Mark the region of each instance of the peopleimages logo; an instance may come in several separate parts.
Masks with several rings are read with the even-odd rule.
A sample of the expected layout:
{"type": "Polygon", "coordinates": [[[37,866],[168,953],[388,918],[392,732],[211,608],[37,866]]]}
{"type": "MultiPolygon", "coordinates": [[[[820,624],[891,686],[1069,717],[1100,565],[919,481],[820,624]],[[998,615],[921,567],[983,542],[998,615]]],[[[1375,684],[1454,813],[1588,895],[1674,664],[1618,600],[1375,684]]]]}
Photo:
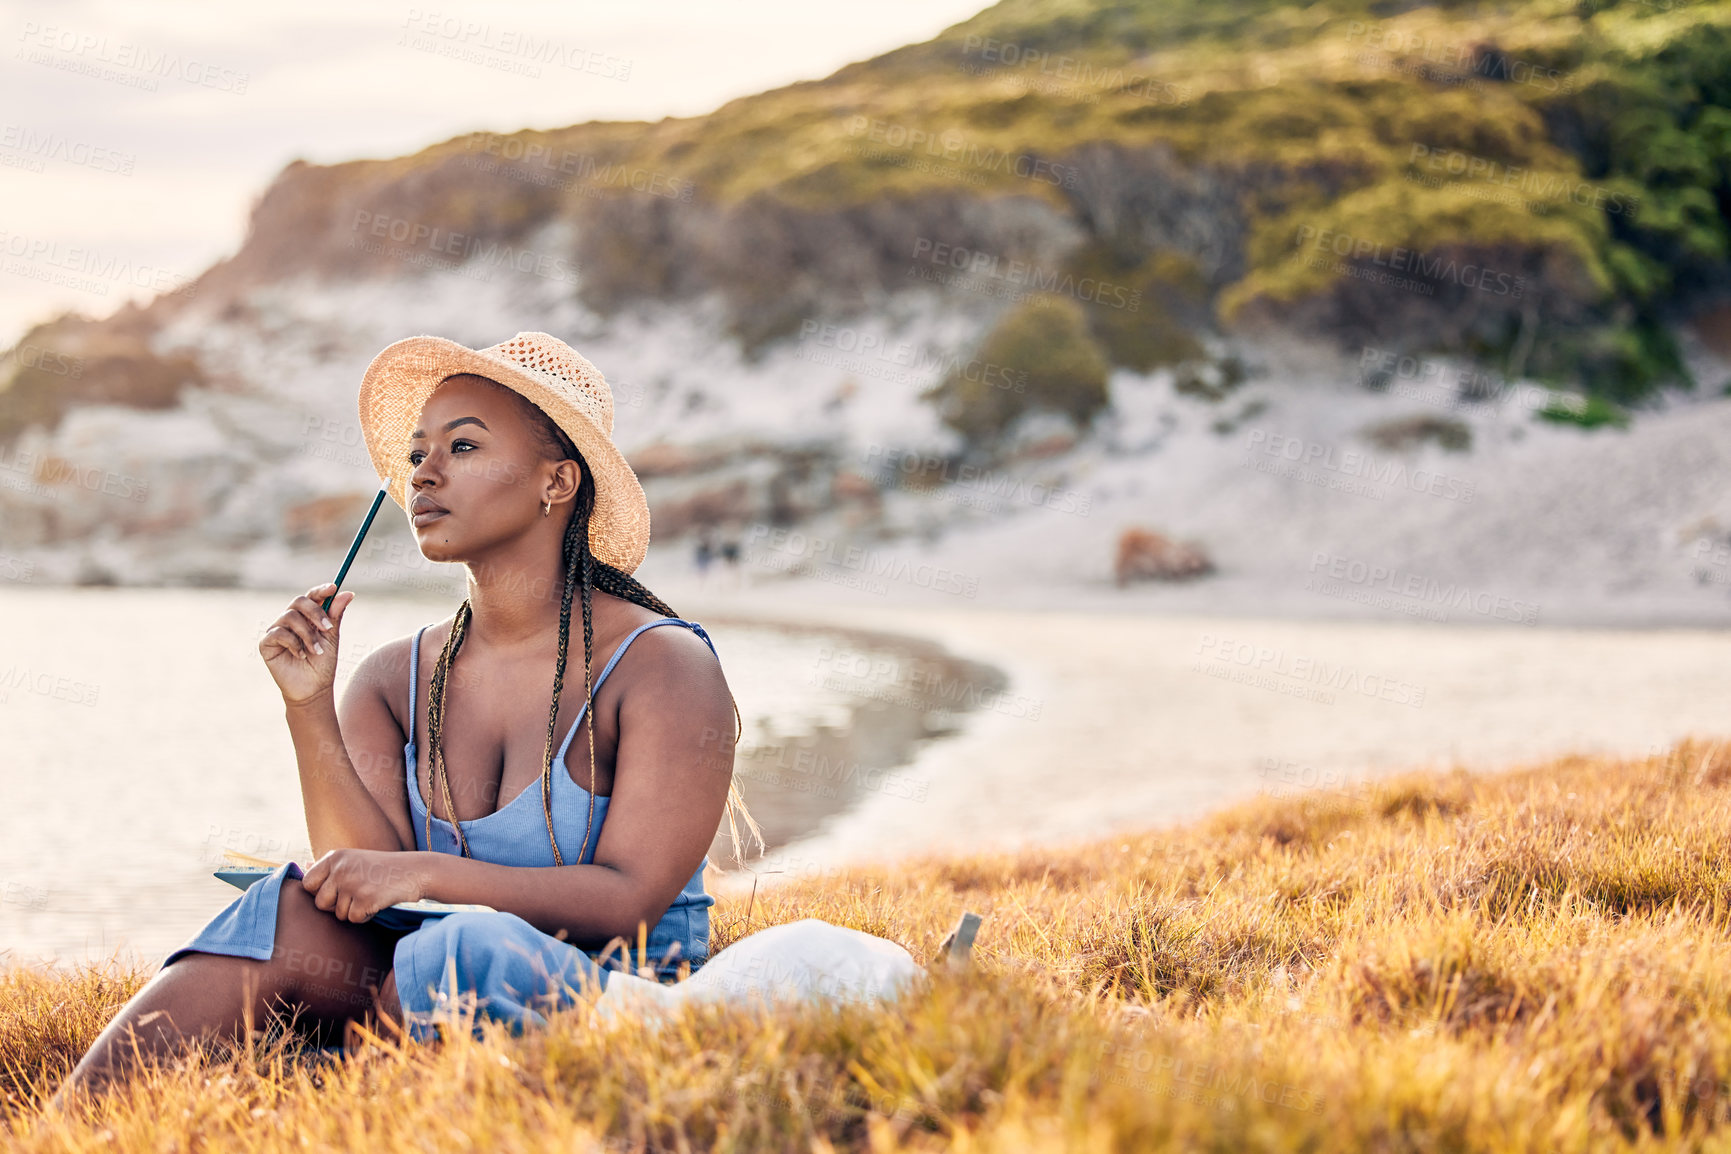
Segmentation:
{"type": "Polygon", "coordinates": [[[1081,170],[1073,165],[1060,164],[1025,153],[1006,152],[971,142],[954,128],[935,133],[927,129],[856,115],[848,119],[845,130],[849,137],[864,137],[865,141],[912,153],[923,151],[926,155],[987,172],[999,172],[1068,188],[1076,187],[1081,170]]]}
{"type": "Polygon", "coordinates": [[[448,266],[473,265],[488,270],[503,268],[563,283],[577,283],[577,270],[564,257],[483,239],[477,235],[457,232],[418,221],[356,209],[351,227],[351,248],[367,237],[387,238],[411,249],[425,249],[429,255],[454,257],[448,266]]]}
{"type": "Polygon", "coordinates": [[[21,124],[9,122],[0,126],[0,149],[16,152],[38,161],[51,160],[125,176],[132,175],[136,157],[133,153],[92,144],[49,131],[40,131],[21,124]]]}
{"type": "Polygon", "coordinates": [[[940,485],[959,486],[1005,502],[1047,507],[1062,512],[1088,516],[1092,496],[1059,486],[1026,481],[1006,472],[995,472],[981,466],[956,462],[947,457],[915,450],[890,448],[874,442],[868,445],[862,462],[890,479],[926,491],[940,485]]]}
{"type": "Polygon", "coordinates": [[[1526,279],[1483,266],[1399,246],[1393,246],[1343,232],[1303,224],[1297,232],[1293,246],[1300,247],[1312,242],[1314,248],[1354,261],[1368,261],[1372,264],[1392,271],[1409,273],[1435,283],[1450,283],[1513,299],[1521,299],[1526,279]]]}
{"type": "Polygon", "coordinates": [[[1374,381],[1380,376],[1387,393],[1407,399],[1424,399],[1428,391],[1440,390],[1445,407],[1462,408],[1472,404],[1512,404],[1540,410],[1552,402],[1552,390],[1536,384],[1510,382],[1482,367],[1469,363],[1451,364],[1439,359],[1423,358],[1373,346],[1364,346],[1359,364],[1361,385],[1374,381]]]}
{"type": "Polygon", "coordinates": [[[47,374],[77,379],[81,377],[86,364],[82,357],[57,351],[31,342],[22,342],[0,358],[0,363],[10,360],[23,368],[33,369],[47,374]]]}
{"type": "MultiPolygon", "coordinates": [[[[556,152],[548,145],[488,132],[474,132],[465,141],[465,151],[500,157],[519,166],[518,170],[505,169],[516,179],[530,178],[527,182],[565,188],[593,185],[615,187],[688,203],[694,198],[695,184],[664,172],[600,160],[596,156],[567,149],[556,152]],[[569,182],[557,177],[572,177],[569,182]]],[[[495,166],[481,171],[500,171],[495,166]]]]}
{"type": "Polygon", "coordinates": [[[10,489],[27,491],[39,496],[57,497],[58,491],[48,486],[69,486],[135,501],[145,501],[149,491],[148,480],[92,466],[81,466],[71,461],[36,450],[14,447],[0,450],[0,472],[16,473],[21,483],[13,483],[11,478],[0,480],[0,485],[10,489]]]}
{"type": "MultiPolygon", "coordinates": [[[[761,553],[766,549],[787,559],[788,564],[770,566],[818,575],[826,570],[851,572],[864,579],[907,582],[917,587],[974,598],[978,592],[979,576],[928,563],[916,563],[903,556],[821,537],[808,536],[797,531],[756,523],[745,536],[748,553],[761,553]]],[[[758,564],[766,563],[763,557],[757,557],[758,564]]]]}
{"type": "Polygon", "coordinates": [[[1418,170],[1485,183],[1544,201],[1566,198],[1584,207],[1599,208],[1610,214],[1633,216],[1639,207],[1639,198],[1613,191],[1585,180],[1578,180],[1563,174],[1536,172],[1524,167],[1510,165],[1461,151],[1416,143],[1411,146],[1407,164],[1418,170]]]}
{"type": "Polygon", "coordinates": [[[1471,503],[1475,488],[1473,481],[1437,471],[1419,468],[1409,469],[1402,461],[1379,458],[1372,454],[1285,435],[1260,428],[1254,428],[1248,431],[1246,449],[1253,461],[1259,458],[1288,462],[1301,467],[1312,467],[1371,484],[1385,485],[1471,503]]]}
{"type": "Polygon", "coordinates": [[[1418,32],[1397,27],[1352,21],[1348,27],[1348,41],[1362,38],[1370,48],[1387,52],[1399,57],[1408,56],[1458,72],[1459,78],[1476,82],[1479,77],[1503,83],[1532,86],[1548,93],[1571,94],[1577,87],[1576,79],[1556,68],[1493,51],[1486,51],[1480,43],[1440,41],[1418,32]]]}
{"type": "MultiPolygon", "coordinates": [[[[449,12],[430,11],[411,7],[404,22],[405,36],[420,37],[410,41],[408,46],[423,50],[431,48],[459,49],[478,54],[490,53],[519,67],[503,69],[509,71],[526,71],[535,78],[541,75],[536,65],[553,64],[568,70],[623,82],[629,80],[634,61],[568,44],[533,32],[471,20],[449,12]]],[[[486,62],[481,55],[469,55],[458,50],[439,53],[479,63],[486,62]]]]}
{"type": "Polygon", "coordinates": [[[1019,393],[1027,392],[1028,371],[993,362],[923,349],[905,341],[892,343],[885,337],[866,331],[809,318],[802,320],[797,355],[804,360],[905,382],[939,380],[954,374],[972,382],[1019,393]],[[881,361],[898,372],[874,371],[873,360],[881,361]],[[835,355],[827,355],[823,350],[833,350],[835,355]]]}
{"type": "MultiPolygon", "coordinates": [[[[1248,673],[1267,679],[1270,683],[1259,687],[1285,689],[1289,686],[1323,692],[1336,691],[1418,708],[1423,706],[1426,690],[1401,678],[1371,672],[1347,663],[1291,653],[1281,649],[1206,633],[1201,634],[1193,653],[1196,660],[1192,668],[1204,672],[1213,672],[1237,665],[1248,673]],[[1211,669],[1204,661],[1216,663],[1211,669]]],[[[1332,697],[1318,699],[1332,705],[1332,697]]]]}
{"type": "Polygon", "coordinates": [[[6,701],[13,690],[36,694],[79,705],[94,706],[98,703],[99,686],[52,673],[14,665],[0,672],[0,702],[6,701]]]}
{"type": "Polygon", "coordinates": [[[1393,566],[1317,551],[1313,555],[1309,570],[1313,576],[1307,587],[1331,596],[1345,596],[1349,599],[1362,600],[1352,592],[1393,595],[1425,606],[1468,611],[1482,616],[1531,626],[1537,624],[1539,609],[1538,604],[1500,595],[1459,582],[1445,581],[1393,566]],[[1341,585],[1356,587],[1351,591],[1341,592],[1341,585]]]}
{"type": "MultiPolygon", "coordinates": [[[[1012,70],[1034,71],[1038,76],[1065,81],[1076,81],[1075,88],[1092,88],[1163,104],[1180,105],[1189,102],[1191,92],[1188,85],[1174,84],[1141,74],[1128,74],[1120,67],[1113,65],[1095,65],[1082,58],[1060,54],[1055,56],[1046,49],[972,34],[966,37],[963,50],[964,59],[975,55],[998,66],[992,69],[978,68],[977,74],[990,75],[1012,70]]],[[[1052,90],[1061,93],[1067,88],[1059,87],[1052,90]]]]}
{"type": "Polygon", "coordinates": [[[61,245],[60,241],[0,230],[0,254],[6,258],[5,272],[61,283],[105,296],[110,285],[119,285],[156,292],[190,296],[197,290],[195,284],[171,269],[133,262],[117,255],[86,247],[61,245]]]}
{"type": "Polygon", "coordinates": [[[203,62],[168,51],[159,51],[147,46],[124,42],[66,27],[26,21],[18,38],[28,46],[62,54],[79,66],[64,70],[97,73],[104,64],[136,73],[135,79],[149,81],[153,92],[155,78],[176,77],[192,85],[244,96],[250,79],[249,74],[203,62]]]}
{"type": "Polygon", "coordinates": [[[1092,277],[1078,278],[1072,274],[1015,259],[1004,260],[1000,255],[918,237],[912,252],[913,259],[949,267],[970,275],[998,280],[1033,291],[1067,295],[1081,301],[1133,312],[1138,310],[1141,302],[1141,291],[1092,277]]]}

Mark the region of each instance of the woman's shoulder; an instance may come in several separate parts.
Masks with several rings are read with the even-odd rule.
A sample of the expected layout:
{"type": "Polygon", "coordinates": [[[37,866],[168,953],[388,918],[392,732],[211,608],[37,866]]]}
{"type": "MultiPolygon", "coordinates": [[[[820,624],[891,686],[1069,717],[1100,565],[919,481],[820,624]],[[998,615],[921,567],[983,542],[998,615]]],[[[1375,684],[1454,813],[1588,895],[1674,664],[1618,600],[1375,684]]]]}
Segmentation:
{"type": "Polygon", "coordinates": [[[444,621],[416,629],[401,636],[375,645],[360,655],[351,677],[351,684],[371,688],[383,695],[391,705],[393,713],[398,711],[398,701],[407,699],[417,633],[423,655],[428,647],[442,645],[451,623],[444,621]]]}
{"type": "MultiPolygon", "coordinates": [[[[670,618],[643,607],[627,603],[628,612],[622,613],[618,624],[619,646],[630,646],[626,652],[634,668],[650,671],[659,676],[676,671],[700,677],[720,677],[719,664],[708,643],[692,626],[698,624],[681,618],[670,618]]],[[[621,665],[626,662],[622,654],[621,665]]]]}

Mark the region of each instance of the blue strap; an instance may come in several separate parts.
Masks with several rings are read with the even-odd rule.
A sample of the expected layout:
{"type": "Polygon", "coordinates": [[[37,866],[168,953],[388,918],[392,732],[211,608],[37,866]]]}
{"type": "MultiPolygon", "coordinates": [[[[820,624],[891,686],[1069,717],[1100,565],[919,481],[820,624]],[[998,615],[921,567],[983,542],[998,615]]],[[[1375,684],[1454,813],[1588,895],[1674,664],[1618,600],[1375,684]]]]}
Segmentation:
{"type": "Polygon", "coordinates": [[[414,780],[417,766],[415,737],[418,725],[418,720],[416,711],[418,658],[421,636],[428,626],[424,626],[413,636],[409,687],[408,728],[408,739],[404,748],[405,761],[409,783],[410,793],[415,793],[419,784],[414,780]]]}
{"type": "MultiPolygon", "coordinates": [[[[421,636],[428,626],[424,626],[413,636],[409,690],[409,716],[414,717],[416,710],[418,656],[421,636]]],[[[413,736],[413,731],[411,727],[411,741],[413,736]]]]}
{"type": "MultiPolygon", "coordinates": [[[[591,696],[598,696],[604,682],[635,639],[646,630],[659,626],[674,624],[686,626],[699,636],[718,658],[713,642],[701,626],[696,623],[673,617],[664,617],[645,623],[634,630],[615,651],[592,687],[591,696]]],[[[554,764],[563,765],[567,750],[576,731],[581,726],[589,701],[585,701],[580,707],[576,719],[570,728],[554,759],[554,764]]]]}
{"type": "MultiPolygon", "coordinates": [[[[428,626],[423,626],[413,637],[412,645],[409,700],[409,736],[404,748],[405,764],[411,792],[419,787],[414,779],[417,763],[415,739],[418,722],[417,711],[417,676],[421,635],[428,626]]],[[[702,626],[694,622],[672,617],[665,617],[650,621],[636,628],[615,651],[592,688],[591,695],[598,695],[604,682],[637,636],[649,629],[662,625],[675,624],[686,626],[699,636],[718,658],[714,643],[702,626]]],[[[555,757],[555,764],[563,764],[570,743],[580,725],[589,704],[586,700],[580,707],[576,719],[570,728],[555,757]]]]}

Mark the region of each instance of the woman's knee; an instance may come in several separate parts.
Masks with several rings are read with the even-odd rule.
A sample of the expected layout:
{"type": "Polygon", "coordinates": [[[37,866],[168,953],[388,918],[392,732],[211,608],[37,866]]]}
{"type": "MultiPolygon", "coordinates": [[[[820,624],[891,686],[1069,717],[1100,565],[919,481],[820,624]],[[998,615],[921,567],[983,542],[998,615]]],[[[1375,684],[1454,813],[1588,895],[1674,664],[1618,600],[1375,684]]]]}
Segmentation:
{"type": "Polygon", "coordinates": [[[279,895],[277,927],[270,964],[277,973],[283,992],[296,1000],[315,1004],[330,1014],[358,1014],[373,1007],[376,994],[390,970],[390,950],[372,926],[346,922],[317,907],[312,897],[294,878],[286,880],[279,895]]]}
{"type": "Polygon", "coordinates": [[[536,933],[526,921],[516,915],[500,911],[466,911],[451,914],[423,926],[417,932],[418,943],[424,948],[461,961],[482,962],[491,956],[500,943],[521,936],[525,930],[536,933]]]}
{"type": "Polygon", "coordinates": [[[410,940],[409,965],[442,986],[447,971],[456,973],[459,991],[507,987],[519,993],[584,983],[596,977],[594,963],[575,946],[549,938],[519,916],[501,911],[456,913],[422,927],[410,940]]]}

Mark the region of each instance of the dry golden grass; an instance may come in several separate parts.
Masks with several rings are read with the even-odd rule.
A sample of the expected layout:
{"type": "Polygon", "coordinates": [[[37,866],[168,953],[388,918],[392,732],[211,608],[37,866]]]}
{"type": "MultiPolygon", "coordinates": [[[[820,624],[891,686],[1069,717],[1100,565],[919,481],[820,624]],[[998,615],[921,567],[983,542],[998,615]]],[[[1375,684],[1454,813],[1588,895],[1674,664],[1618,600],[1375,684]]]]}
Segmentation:
{"type": "MultiPolygon", "coordinates": [[[[903,942],[923,961],[964,906],[986,914],[971,976],[939,976],[897,1008],[777,1014],[702,1009],[658,1034],[632,1024],[607,1034],[581,1006],[540,1032],[419,1048],[381,1045],[343,1063],[317,1064],[276,1036],[235,1057],[210,1054],[148,1073],[82,1118],[45,1117],[37,1105],[145,973],[96,968],[65,975],[18,969],[0,973],[0,1137],[19,1150],[783,1150],[964,1148],[974,1150],[1576,1150],[1731,1147],[1731,918],[1731,749],[1696,741],[1644,761],[1576,757],[1495,776],[1411,775],[1346,795],[1256,800],[1188,830],[1154,832],[1057,851],[928,860],[758,893],[750,929],[813,915],[903,942]]],[[[743,902],[718,904],[716,948],[745,933],[743,902]]]]}

